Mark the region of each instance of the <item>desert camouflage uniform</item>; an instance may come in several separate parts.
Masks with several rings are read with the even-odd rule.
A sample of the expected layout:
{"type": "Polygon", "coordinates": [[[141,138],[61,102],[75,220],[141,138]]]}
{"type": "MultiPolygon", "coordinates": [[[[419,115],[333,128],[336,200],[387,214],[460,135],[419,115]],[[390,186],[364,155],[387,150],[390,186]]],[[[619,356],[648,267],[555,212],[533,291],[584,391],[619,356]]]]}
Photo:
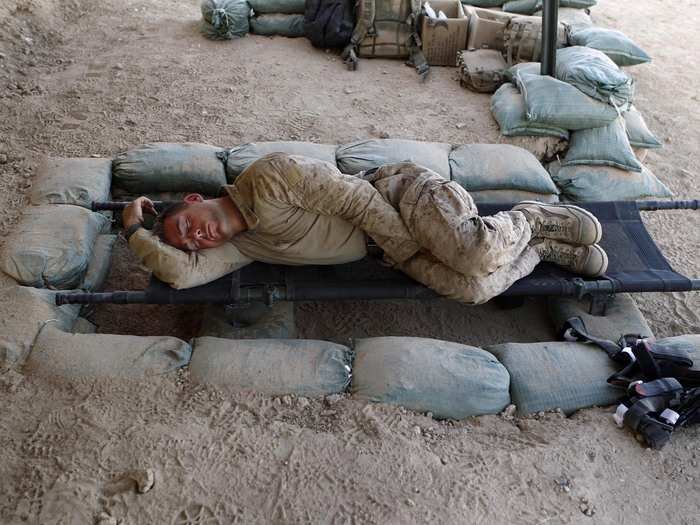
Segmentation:
{"type": "Polygon", "coordinates": [[[507,212],[486,218],[478,217],[476,207],[467,192],[457,184],[446,181],[430,170],[408,163],[390,165],[359,177],[343,175],[330,163],[298,156],[271,154],[254,163],[224,190],[240,210],[248,229],[222,247],[191,253],[183,252],[165,244],[145,229],[140,229],[129,238],[130,247],[158,278],[177,288],[187,288],[211,281],[256,260],[277,264],[341,264],[366,256],[365,233],[384,250],[387,260],[412,277],[443,295],[469,303],[481,303],[502,292],[515,281],[531,272],[540,259],[529,246],[530,230],[524,215],[518,212],[507,212]]]}

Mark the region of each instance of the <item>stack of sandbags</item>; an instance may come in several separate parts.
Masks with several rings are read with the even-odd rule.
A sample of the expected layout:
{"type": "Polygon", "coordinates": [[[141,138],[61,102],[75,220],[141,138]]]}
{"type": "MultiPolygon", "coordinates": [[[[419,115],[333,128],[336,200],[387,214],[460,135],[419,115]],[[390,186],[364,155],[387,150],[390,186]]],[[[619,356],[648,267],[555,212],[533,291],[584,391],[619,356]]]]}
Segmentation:
{"type": "Polygon", "coordinates": [[[250,29],[251,33],[268,36],[276,35],[290,37],[304,37],[304,24],[305,0],[247,0],[254,14],[250,17],[250,29]]]}
{"type": "Polygon", "coordinates": [[[550,173],[566,198],[575,201],[608,200],[627,200],[645,197],[668,197],[671,193],[650,171],[643,167],[632,148],[653,148],[662,145],[648,129],[641,116],[632,105],[634,90],[633,80],[603,52],[587,47],[573,46],[558,50],[555,78],[540,75],[540,63],[522,63],[511,68],[508,74],[512,84],[505,84],[492,96],[492,111],[504,135],[548,135],[556,137],[570,137],[567,153],[551,164],[550,173]]]}
{"type": "Polygon", "coordinates": [[[47,158],[40,166],[30,199],[31,205],[25,208],[17,225],[6,239],[0,258],[0,268],[19,284],[39,288],[96,290],[100,288],[108,272],[115,236],[110,235],[110,220],[108,216],[91,211],[91,202],[109,200],[111,173],[111,159],[81,158],[69,159],[47,158]]]}

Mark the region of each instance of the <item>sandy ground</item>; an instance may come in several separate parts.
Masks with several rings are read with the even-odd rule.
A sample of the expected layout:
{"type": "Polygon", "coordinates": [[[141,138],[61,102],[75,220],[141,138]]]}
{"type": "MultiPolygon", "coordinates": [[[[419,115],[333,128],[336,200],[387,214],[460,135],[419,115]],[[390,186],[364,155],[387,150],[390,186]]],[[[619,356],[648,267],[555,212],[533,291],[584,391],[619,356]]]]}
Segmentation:
{"type": "MultiPolygon", "coordinates": [[[[648,451],[611,423],[607,409],[585,410],[568,419],[556,413],[516,421],[494,416],[442,423],[396,408],[363,405],[354,401],[284,400],[191,387],[186,373],[145,383],[62,383],[8,373],[0,374],[3,408],[0,412],[0,523],[92,523],[103,510],[126,523],[628,523],[700,523],[699,429],[683,431],[661,452],[648,451]],[[129,469],[149,467],[156,471],[156,486],[145,495],[114,482],[129,469]]],[[[489,113],[488,95],[475,95],[459,87],[454,68],[435,68],[426,84],[418,83],[412,70],[397,62],[364,60],[358,73],[346,72],[336,55],[315,50],[303,39],[249,37],[235,42],[209,42],[198,34],[199,9],[197,0],[2,0],[0,16],[0,236],[11,229],[25,201],[34,169],[43,154],[66,156],[110,156],[127,147],[149,141],[198,141],[224,146],[258,140],[305,140],[336,143],[375,135],[461,143],[498,141],[498,130],[489,113]]],[[[626,31],[654,57],[654,63],[630,69],[637,81],[637,105],[666,146],[648,155],[647,165],[682,198],[698,197],[697,145],[700,141],[696,57],[700,4],[694,0],[601,1],[593,13],[597,23],[626,31]]],[[[549,339],[552,335],[538,300],[504,313],[493,307],[469,308],[446,301],[423,303],[305,304],[296,308],[299,335],[342,341],[364,335],[419,335],[475,344],[549,339]]],[[[198,328],[198,311],[115,308],[95,311],[93,318],[103,332],[190,335],[198,328]]],[[[699,276],[700,214],[672,212],[647,214],[649,228],[676,268],[699,276]]],[[[700,297],[696,294],[649,294],[637,300],[657,336],[700,332],[700,297]]],[[[115,289],[142,282],[144,274],[122,249],[123,260],[112,272],[109,285],[115,289]]]]}

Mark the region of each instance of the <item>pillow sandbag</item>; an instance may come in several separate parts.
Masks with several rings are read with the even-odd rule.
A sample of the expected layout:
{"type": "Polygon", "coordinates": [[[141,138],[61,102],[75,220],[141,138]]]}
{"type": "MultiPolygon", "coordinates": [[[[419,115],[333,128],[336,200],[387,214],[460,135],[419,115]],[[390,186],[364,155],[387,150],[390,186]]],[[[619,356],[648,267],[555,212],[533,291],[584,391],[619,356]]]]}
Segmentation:
{"type": "Polygon", "coordinates": [[[287,339],[230,340],[210,337],[199,337],[194,340],[192,361],[190,365],[190,376],[193,383],[224,385],[240,390],[253,390],[270,395],[293,394],[303,396],[320,396],[345,391],[350,381],[350,350],[345,346],[323,341],[287,339]]]}
{"type": "Polygon", "coordinates": [[[278,152],[293,155],[298,155],[328,162],[336,166],[335,154],[337,145],[318,144],[307,142],[291,142],[262,142],[242,144],[227,151],[226,170],[227,179],[231,182],[251,164],[257,160],[269,154],[278,152]]]}
{"type": "MultiPolygon", "coordinates": [[[[583,9],[567,7],[563,7],[560,5],[558,12],[558,19],[560,23],[564,24],[569,32],[573,32],[593,25],[593,21],[587,9],[583,9]]],[[[533,16],[543,17],[543,12],[540,10],[533,14],[533,16]]]]}
{"type": "Polygon", "coordinates": [[[172,337],[147,337],[119,335],[65,333],[48,324],[39,334],[34,344],[24,367],[25,373],[61,378],[69,380],[103,378],[130,378],[135,379],[172,372],[188,364],[191,354],[191,348],[185,341],[172,337]]]}
{"type": "Polygon", "coordinates": [[[524,74],[530,74],[537,75],[541,74],[541,62],[522,62],[512,66],[506,70],[505,76],[507,80],[515,84],[515,77],[517,73],[524,74]]]}
{"type": "Polygon", "coordinates": [[[631,295],[626,293],[615,294],[607,306],[604,316],[598,316],[588,313],[590,301],[585,299],[581,300],[570,297],[547,297],[547,304],[548,312],[557,333],[561,333],[563,327],[566,321],[573,317],[581,317],[589,333],[597,337],[614,341],[618,341],[622,335],[631,334],[636,334],[646,337],[653,337],[653,333],[631,295]]]}
{"type": "Polygon", "coordinates": [[[615,30],[596,27],[591,27],[572,32],[569,36],[569,43],[573,46],[583,46],[599,50],[604,53],[614,62],[619,66],[630,66],[650,62],[651,58],[636,44],[622,32],[615,30]]]}
{"type": "Polygon", "coordinates": [[[202,25],[202,33],[209,38],[214,39],[231,39],[245,36],[249,30],[249,26],[250,6],[246,0],[202,0],[201,5],[201,10],[203,18],[202,25]]]}
{"type": "Polygon", "coordinates": [[[272,14],[276,13],[289,14],[303,14],[305,10],[305,0],[247,0],[250,6],[256,14],[272,14]]]}
{"type": "Polygon", "coordinates": [[[570,200],[579,202],[596,201],[634,200],[651,197],[673,197],[672,192],[644,165],[641,172],[634,172],[603,166],[562,166],[558,161],[550,163],[549,168],[550,175],[564,196],[570,200]]]}
{"type": "Polygon", "coordinates": [[[113,185],[134,194],[141,195],[150,192],[194,192],[210,196],[218,196],[222,185],[226,184],[224,162],[217,156],[224,151],[217,147],[195,143],[151,143],[140,146],[117,155],[113,162],[113,185]]]}
{"type": "Polygon", "coordinates": [[[543,194],[514,190],[480,190],[478,191],[469,191],[470,195],[476,204],[509,203],[517,203],[526,200],[532,201],[532,200],[545,203],[555,203],[559,202],[559,194],[543,194]]]}
{"type": "Polygon", "coordinates": [[[55,291],[13,285],[0,289],[0,337],[12,337],[31,343],[41,327],[48,321],[59,329],[69,331],[74,324],[80,311],[81,305],[68,305],[56,306],[55,301],[55,291]]]}
{"type": "Polygon", "coordinates": [[[449,156],[451,144],[398,139],[369,139],[339,146],[336,151],[336,158],[339,169],[343,173],[353,175],[362,171],[388,164],[410,161],[427,168],[447,179],[450,177],[449,156]]]}
{"type": "Polygon", "coordinates": [[[303,14],[264,14],[250,18],[250,31],[254,34],[266,36],[280,36],[296,38],[305,36],[304,27],[304,18],[303,14]]]}
{"type": "Polygon", "coordinates": [[[552,126],[528,120],[526,116],[526,106],[523,96],[516,87],[511,84],[503,84],[494,94],[491,99],[491,111],[500,128],[501,134],[507,136],[550,136],[569,139],[569,132],[565,129],[552,126]]]}
{"type": "Polygon", "coordinates": [[[622,117],[618,117],[615,121],[603,127],[575,131],[571,133],[569,149],[561,165],[567,166],[582,165],[610,166],[629,171],[641,172],[642,166],[635,156],[630,144],[622,117]]]}
{"type": "Polygon", "coordinates": [[[543,194],[557,194],[558,192],[547,171],[533,155],[524,149],[504,144],[467,144],[455,148],[450,154],[449,159],[452,179],[469,191],[486,190],[517,190],[543,194]]]}
{"type": "Polygon", "coordinates": [[[658,148],[663,147],[661,143],[648,128],[640,112],[632,105],[623,115],[626,130],[630,145],[636,148],[658,148]]]}
{"type": "Polygon", "coordinates": [[[661,344],[675,348],[681,349],[681,348],[688,352],[693,363],[692,370],[700,370],[700,334],[689,334],[687,335],[674,336],[660,339],[657,342],[661,344]]]}
{"type": "Polygon", "coordinates": [[[539,0],[510,0],[505,2],[502,7],[504,12],[508,12],[527,15],[531,15],[538,10],[541,6],[539,0]]]}
{"type": "Polygon", "coordinates": [[[632,101],[634,90],[633,80],[602,52],[588,47],[573,46],[557,50],[555,76],[559,80],[569,83],[588,95],[600,101],[614,105],[624,111],[632,101]]]}
{"type": "Polygon", "coordinates": [[[624,389],[616,388],[607,383],[607,378],[618,370],[619,366],[601,349],[596,346],[577,342],[543,342],[541,343],[508,343],[487,347],[486,350],[494,354],[509,372],[511,377],[510,390],[512,402],[516,405],[518,414],[524,415],[535,412],[560,408],[568,414],[580,409],[596,405],[603,406],[615,404],[625,393],[624,389]]]}
{"type": "Polygon", "coordinates": [[[68,289],[77,287],[84,277],[96,238],[107,220],[104,216],[81,207],[68,205],[50,205],[48,206],[29,206],[23,211],[20,221],[7,238],[0,259],[0,268],[21,284],[42,288],[68,289]]]}
{"type": "Polygon", "coordinates": [[[523,95],[527,109],[526,114],[526,119],[570,130],[579,130],[599,127],[607,125],[618,117],[618,113],[612,106],[589,97],[571,85],[548,76],[536,75],[517,72],[514,79],[520,91],[523,95]]]}
{"type": "Polygon", "coordinates": [[[110,191],[112,163],[111,159],[99,158],[58,158],[46,157],[39,167],[30,197],[30,203],[34,205],[57,204],[70,204],[90,208],[93,201],[108,201],[110,191]]]}
{"type": "Polygon", "coordinates": [[[102,289],[103,285],[107,278],[111,265],[112,250],[117,238],[117,235],[106,234],[108,235],[98,235],[94,244],[91,256],[81,288],[88,291],[97,291],[102,289]]]}
{"type": "Polygon", "coordinates": [[[436,418],[460,419],[476,415],[499,413],[510,401],[508,391],[509,377],[507,371],[493,356],[481,349],[456,343],[431,339],[407,337],[377,337],[356,340],[351,393],[358,399],[397,405],[420,412],[432,412],[436,418]]]}

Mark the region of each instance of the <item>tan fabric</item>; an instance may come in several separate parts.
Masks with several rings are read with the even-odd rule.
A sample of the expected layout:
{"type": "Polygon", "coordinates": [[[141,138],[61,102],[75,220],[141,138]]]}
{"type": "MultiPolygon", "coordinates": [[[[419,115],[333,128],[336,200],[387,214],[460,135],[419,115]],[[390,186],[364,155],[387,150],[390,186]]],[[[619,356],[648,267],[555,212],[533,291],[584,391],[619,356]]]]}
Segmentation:
{"type": "Polygon", "coordinates": [[[412,163],[400,163],[381,167],[373,173],[363,175],[400,213],[409,230],[423,249],[420,254],[396,266],[418,281],[448,297],[470,303],[482,303],[503,292],[517,280],[530,273],[541,259],[528,244],[531,238],[531,230],[524,214],[520,212],[501,212],[493,216],[479,217],[477,208],[468,192],[457,183],[445,180],[435,173],[412,163]]]}

